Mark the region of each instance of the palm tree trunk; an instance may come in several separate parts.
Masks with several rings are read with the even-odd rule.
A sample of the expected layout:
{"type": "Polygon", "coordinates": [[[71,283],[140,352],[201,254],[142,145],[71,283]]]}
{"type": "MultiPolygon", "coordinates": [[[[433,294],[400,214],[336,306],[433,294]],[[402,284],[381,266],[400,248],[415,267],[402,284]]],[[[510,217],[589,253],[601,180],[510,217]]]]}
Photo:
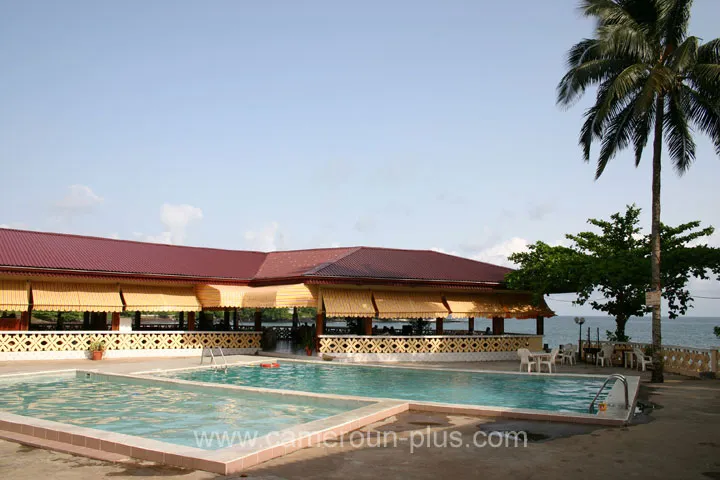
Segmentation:
{"type": "MultiPolygon", "coordinates": [[[[656,114],[654,136],[652,179],[652,215],[651,238],[651,258],[652,288],[657,291],[661,291],[660,258],[661,253],[660,240],[661,184],[661,163],[664,110],[664,95],[659,95],[656,101],[656,114]]],[[[663,368],[661,326],[661,305],[659,304],[652,308],[652,345],[653,349],[652,360],[653,368],[651,382],[656,383],[664,382],[663,373],[663,368]]]]}

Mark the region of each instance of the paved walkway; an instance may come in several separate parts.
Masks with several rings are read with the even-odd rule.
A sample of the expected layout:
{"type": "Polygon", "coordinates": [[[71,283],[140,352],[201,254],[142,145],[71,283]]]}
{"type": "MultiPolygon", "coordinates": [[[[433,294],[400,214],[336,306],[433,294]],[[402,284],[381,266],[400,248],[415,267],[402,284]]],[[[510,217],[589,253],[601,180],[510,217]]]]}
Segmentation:
{"type": "MultiPolygon", "coordinates": [[[[406,413],[367,427],[337,442],[308,448],[258,466],[245,472],[249,478],[325,479],[432,478],[516,478],[520,479],[595,478],[638,478],[707,479],[720,478],[720,381],[690,379],[669,375],[664,385],[650,385],[645,374],[640,394],[642,400],[654,404],[656,408],[648,415],[640,415],[634,424],[625,428],[604,428],[541,422],[524,422],[452,415],[406,413]],[[527,431],[531,440],[526,447],[505,446],[498,448],[472,446],[480,430],[485,431],[527,431]],[[459,448],[453,448],[448,440],[442,448],[442,436],[459,439],[459,448]],[[377,446],[382,438],[390,439],[384,446],[377,446]]],[[[222,477],[202,472],[182,470],[139,462],[116,464],[26,447],[0,440],[0,478],[17,479],[51,478],[60,480],[93,478],[126,479],[157,476],[167,479],[197,480],[222,477]]],[[[38,371],[63,368],[90,368],[97,365],[106,371],[129,372],[159,368],[179,368],[200,364],[197,358],[174,359],[35,362],[0,364],[0,374],[15,371],[38,371]]],[[[435,366],[492,370],[517,370],[517,362],[444,364],[435,366]]],[[[578,366],[561,368],[560,372],[608,374],[614,370],[631,375],[629,370],[578,366]]],[[[258,357],[236,357],[238,362],[257,361],[258,357]]]]}

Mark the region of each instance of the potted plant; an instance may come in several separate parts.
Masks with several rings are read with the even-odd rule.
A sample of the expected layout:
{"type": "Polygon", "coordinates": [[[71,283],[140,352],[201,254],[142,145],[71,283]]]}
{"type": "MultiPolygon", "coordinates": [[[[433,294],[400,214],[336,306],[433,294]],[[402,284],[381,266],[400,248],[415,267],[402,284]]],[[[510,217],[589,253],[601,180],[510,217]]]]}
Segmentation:
{"type": "Polygon", "coordinates": [[[102,360],[103,354],[106,349],[105,340],[96,339],[91,342],[89,348],[91,355],[92,360],[102,360]]]}
{"type": "Polygon", "coordinates": [[[307,356],[311,356],[313,351],[315,347],[315,342],[312,334],[307,333],[302,337],[301,342],[301,346],[305,349],[307,356]]]}

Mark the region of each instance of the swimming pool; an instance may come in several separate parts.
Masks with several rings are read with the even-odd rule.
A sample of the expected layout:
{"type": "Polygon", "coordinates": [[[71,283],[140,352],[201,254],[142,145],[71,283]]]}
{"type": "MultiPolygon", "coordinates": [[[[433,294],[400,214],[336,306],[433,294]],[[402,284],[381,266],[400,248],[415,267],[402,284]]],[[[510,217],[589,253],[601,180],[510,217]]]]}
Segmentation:
{"type": "MultiPolygon", "coordinates": [[[[120,379],[82,372],[26,377],[0,378],[0,410],[20,415],[168,442],[180,445],[204,448],[195,436],[200,432],[239,432],[237,440],[254,438],[309,422],[326,418],[370,404],[362,401],[313,398],[242,391],[224,391],[186,385],[175,385],[128,379],[120,379]]],[[[220,448],[218,444],[208,449],[220,448]]]]}
{"type": "MultiPolygon", "coordinates": [[[[198,369],[186,371],[168,372],[161,375],[184,380],[308,392],[446,403],[581,413],[586,414],[591,401],[603,383],[604,378],[584,376],[535,375],[404,368],[351,365],[337,365],[297,362],[283,362],[280,368],[267,369],[256,366],[239,366],[227,368],[227,372],[216,369],[198,369]]],[[[599,400],[606,398],[604,393],[599,400]]]]}

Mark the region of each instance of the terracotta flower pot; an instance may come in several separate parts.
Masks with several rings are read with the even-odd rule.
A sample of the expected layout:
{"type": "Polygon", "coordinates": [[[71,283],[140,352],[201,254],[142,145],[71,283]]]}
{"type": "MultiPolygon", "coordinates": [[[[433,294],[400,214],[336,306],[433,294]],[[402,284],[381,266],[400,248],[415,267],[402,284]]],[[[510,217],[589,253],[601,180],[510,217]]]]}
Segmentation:
{"type": "Polygon", "coordinates": [[[103,351],[92,351],[92,360],[101,360],[103,356],[103,351]]]}

